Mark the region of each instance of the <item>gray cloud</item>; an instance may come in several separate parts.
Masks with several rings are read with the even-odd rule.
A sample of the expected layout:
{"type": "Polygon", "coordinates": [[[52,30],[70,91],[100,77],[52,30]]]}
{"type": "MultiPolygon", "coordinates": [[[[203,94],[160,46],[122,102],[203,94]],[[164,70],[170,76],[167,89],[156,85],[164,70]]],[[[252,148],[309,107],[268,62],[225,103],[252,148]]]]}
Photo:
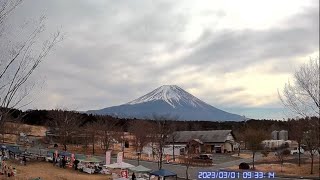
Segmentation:
{"type": "Polygon", "coordinates": [[[308,9],[306,13],[299,14],[289,20],[277,28],[262,30],[243,30],[237,31],[227,30],[223,32],[213,33],[207,30],[203,34],[196,43],[191,46],[194,50],[188,57],[180,60],[177,64],[182,64],[194,66],[213,66],[215,70],[222,72],[228,72],[240,69],[250,65],[273,59],[278,59],[282,61],[287,61],[295,57],[301,56],[312,53],[318,49],[319,29],[319,10],[315,8],[308,9]]]}
{"type": "MultiPolygon", "coordinates": [[[[33,105],[38,108],[52,107],[50,101],[65,106],[77,106],[81,110],[102,108],[127,102],[150,91],[163,84],[179,83],[185,89],[200,88],[204,85],[200,81],[200,74],[204,72],[210,72],[212,77],[241,69],[253,65],[274,60],[280,61],[269,70],[274,73],[279,73],[292,71],[286,66],[292,58],[304,56],[318,50],[319,28],[319,8],[305,8],[302,12],[291,17],[277,27],[262,30],[246,29],[239,30],[229,29],[219,30],[203,29],[202,35],[195,41],[186,43],[185,34],[194,15],[180,7],[182,2],[168,1],[89,1],[82,0],[76,1],[66,1],[62,0],[50,1],[34,0],[36,1],[25,1],[12,18],[12,23],[37,18],[42,14],[48,16],[46,34],[61,28],[65,34],[65,40],[59,44],[37,71],[38,75],[45,75],[47,85],[41,96],[37,97],[40,102],[33,105]],[[163,63],[156,59],[165,53],[171,55],[184,49],[188,50],[182,56],[174,57],[163,63]],[[192,75],[197,76],[193,82],[182,82],[178,79],[192,75]]],[[[237,87],[235,88],[226,88],[213,98],[211,93],[205,93],[203,100],[209,99],[213,102],[223,101],[224,96],[229,93],[242,92],[245,87],[237,87]]],[[[221,22],[228,12],[223,10],[216,11],[204,11],[199,14],[211,16],[221,22]]],[[[241,105],[248,105],[248,101],[236,102],[241,105]]]]}

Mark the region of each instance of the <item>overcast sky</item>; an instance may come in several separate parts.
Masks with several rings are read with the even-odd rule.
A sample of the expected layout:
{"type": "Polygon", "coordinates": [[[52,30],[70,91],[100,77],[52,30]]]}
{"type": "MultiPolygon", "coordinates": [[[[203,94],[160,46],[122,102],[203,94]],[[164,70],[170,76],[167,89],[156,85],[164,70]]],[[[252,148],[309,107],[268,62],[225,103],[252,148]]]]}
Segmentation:
{"type": "Polygon", "coordinates": [[[218,108],[254,118],[287,118],[288,114],[284,113],[277,93],[291,77],[294,70],[311,57],[319,56],[319,0],[266,0],[262,1],[252,0],[233,1],[229,0],[188,1],[122,0],[53,0],[26,0],[14,13],[10,21],[21,22],[35,19],[44,14],[47,18],[47,31],[48,35],[59,28],[64,34],[64,40],[56,46],[33,76],[41,77],[45,83],[42,88],[33,96],[34,102],[26,108],[49,109],[62,107],[79,110],[99,109],[128,102],[139,97],[164,84],[175,84],[204,101],[218,108]]]}

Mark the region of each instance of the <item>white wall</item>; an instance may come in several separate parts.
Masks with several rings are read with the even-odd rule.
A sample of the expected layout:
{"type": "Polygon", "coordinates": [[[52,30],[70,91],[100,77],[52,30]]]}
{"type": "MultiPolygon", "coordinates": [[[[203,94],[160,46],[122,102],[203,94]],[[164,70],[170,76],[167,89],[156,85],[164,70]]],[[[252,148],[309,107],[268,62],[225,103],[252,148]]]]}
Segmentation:
{"type": "MultiPolygon", "coordinates": [[[[164,148],[164,152],[162,153],[166,154],[173,155],[173,150],[172,145],[169,145],[164,148]]],[[[150,146],[147,146],[143,147],[142,153],[147,154],[149,155],[149,153],[151,157],[152,155],[152,147],[150,146]]],[[[186,146],[179,146],[175,145],[174,154],[176,155],[180,155],[180,149],[184,148],[186,146]]]]}
{"type": "Polygon", "coordinates": [[[234,141],[234,139],[231,133],[229,133],[227,137],[227,140],[234,141]]]}
{"type": "Polygon", "coordinates": [[[265,140],[261,142],[266,146],[264,147],[273,148],[277,148],[281,146],[281,145],[286,143],[285,142],[284,140],[265,140]]]}

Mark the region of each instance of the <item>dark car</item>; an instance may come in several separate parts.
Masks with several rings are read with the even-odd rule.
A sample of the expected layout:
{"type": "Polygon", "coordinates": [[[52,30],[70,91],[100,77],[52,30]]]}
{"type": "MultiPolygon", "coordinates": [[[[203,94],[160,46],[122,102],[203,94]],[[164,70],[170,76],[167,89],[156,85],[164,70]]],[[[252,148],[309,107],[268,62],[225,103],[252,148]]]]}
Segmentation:
{"type": "Polygon", "coordinates": [[[200,155],[195,158],[197,159],[208,160],[212,160],[213,158],[212,154],[200,154],[200,155]]]}

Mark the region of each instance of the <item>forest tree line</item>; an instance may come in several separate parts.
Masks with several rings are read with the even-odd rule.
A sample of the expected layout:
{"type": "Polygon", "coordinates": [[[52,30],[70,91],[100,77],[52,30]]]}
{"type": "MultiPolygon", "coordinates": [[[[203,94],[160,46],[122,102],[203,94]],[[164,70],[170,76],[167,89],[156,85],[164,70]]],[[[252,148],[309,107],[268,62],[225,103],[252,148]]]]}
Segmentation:
{"type": "MultiPolygon", "coordinates": [[[[316,117],[307,118],[295,119],[287,119],[287,121],[281,120],[263,119],[259,120],[255,119],[250,119],[246,121],[221,121],[223,122],[215,121],[192,121],[174,120],[167,119],[170,126],[174,127],[178,131],[184,131],[207,130],[232,130],[237,133],[238,132],[240,133],[244,131],[247,126],[254,129],[260,129],[261,131],[270,132],[274,130],[289,130],[289,140],[291,138],[290,134],[294,134],[294,130],[292,127],[292,122],[301,121],[308,119],[311,121],[316,121],[320,118],[316,117]]],[[[12,111],[9,116],[10,121],[14,121],[19,122],[30,125],[50,126],[50,121],[54,120],[53,116],[58,113],[59,110],[30,110],[26,111],[16,110],[10,110],[12,111]]],[[[112,124],[116,124],[117,127],[124,131],[128,132],[132,124],[136,122],[151,122],[155,120],[139,119],[129,119],[113,117],[108,115],[103,116],[104,121],[108,122],[112,122],[112,124]]],[[[78,118],[79,124],[80,127],[84,126],[89,123],[95,122],[102,116],[83,113],[72,111],[68,112],[78,118]]]]}

